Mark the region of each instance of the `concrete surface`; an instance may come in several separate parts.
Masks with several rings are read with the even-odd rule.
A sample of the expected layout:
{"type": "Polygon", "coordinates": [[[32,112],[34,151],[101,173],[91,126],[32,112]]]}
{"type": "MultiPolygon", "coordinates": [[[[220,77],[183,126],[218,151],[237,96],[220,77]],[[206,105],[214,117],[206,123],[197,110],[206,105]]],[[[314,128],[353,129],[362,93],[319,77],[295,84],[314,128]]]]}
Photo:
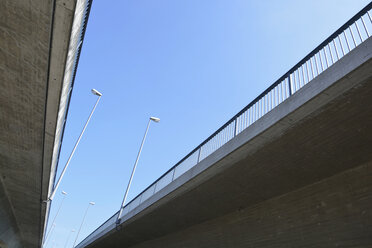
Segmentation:
{"type": "Polygon", "coordinates": [[[53,152],[60,145],[56,125],[64,125],[64,119],[57,119],[58,112],[61,107],[68,108],[68,102],[62,101],[61,92],[65,84],[66,72],[65,68],[76,4],[76,0],[57,0],[53,1],[43,0],[24,1],[20,0],[2,0],[0,6],[0,111],[0,243],[9,247],[40,247],[49,208],[49,204],[43,204],[41,200],[46,200],[51,189],[54,178],[56,167],[51,165],[56,156],[53,152]]]}
{"type": "Polygon", "coordinates": [[[190,170],[140,205],[122,219],[121,228],[118,232],[112,224],[99,238],[85,247],[108,247],[322,247],[339,246],[372,247],[372,238],[366,235],[372,231],[371,212],[372,198],[366,195],[372,195],[371,186],[372,174],[366,172],[371,168],[372,120],[372,39],[370,38],[262,118],[190,170]],[[313,206],[319,206],[323,212],[319,214],[313,206]],[[296,229],[295,236],[288,232],[290,228],[296,229]],[[317,229],[318,222],[325,228],[317,229]],[[340,223],[343,225],[337,234],[340,223]],[[255,220],[264,218],[262,222],[255,220]]]}
{"type": "Polygon", "coordinates": [[[141,243],[132,247],[139,248],[147,247],[156,248],[172,247],[176,248],[203,247],[219,248],[232,247],[285,247],[371,247],[372,239],[371,235],[372,227],[372,212],[370,207],[372,200],[372,162],[363,165],[346,171],[298,190],[264,201],[252,206],[234,211],[228,214],[162,237],[157,239],[141,243]]]}
{"type": "Polygon", "coordinates": [[[3,187],[0,187],[0,242],[0,248],[11,247],[21,247],[21,243],[20,234],[18,231],[14,217],[11,210],[12,209],[9,203],[6,195],[4,191],[3,187]]]}

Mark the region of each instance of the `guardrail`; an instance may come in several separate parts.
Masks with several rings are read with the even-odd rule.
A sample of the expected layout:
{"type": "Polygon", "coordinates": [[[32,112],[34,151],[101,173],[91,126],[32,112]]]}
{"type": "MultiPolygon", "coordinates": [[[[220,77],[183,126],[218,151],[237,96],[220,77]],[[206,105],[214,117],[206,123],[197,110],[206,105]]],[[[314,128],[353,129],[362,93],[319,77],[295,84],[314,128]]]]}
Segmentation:
{"type": "MultiPolygon", "coordinates": [[[[371,36],[368,30],[372,30],[372,21],[370,11],[372,7],[372,2],[371,2],[299,62],[238,113],[170,169],[127,204],[124,208],[122,215],[123,217],[146,200],[218,149],[281,103],[332,65],[364,41],[371,36]]],[[[110,226],[115,223],[118,213],[117,212],[81,242],[77,247],[83,247],[110,226]]]]}

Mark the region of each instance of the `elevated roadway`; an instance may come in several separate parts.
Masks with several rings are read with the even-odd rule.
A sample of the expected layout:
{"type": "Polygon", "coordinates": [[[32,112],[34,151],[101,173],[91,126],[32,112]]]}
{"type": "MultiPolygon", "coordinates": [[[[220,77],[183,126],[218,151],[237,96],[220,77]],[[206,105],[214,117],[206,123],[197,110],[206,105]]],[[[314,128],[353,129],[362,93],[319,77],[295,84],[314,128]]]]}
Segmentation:
{"type": "Polygon", "coordinates": [[[0,247],[40,247],[41,245],[49,211],[50,202],[44,203],[48,198],[53,186],[68,107],[80,52],[88,17],[91,1],[81,0],[56,0],[52,1],[42,0],[24,1],[2,0],[0,4],[0,158],[0,247]]]}

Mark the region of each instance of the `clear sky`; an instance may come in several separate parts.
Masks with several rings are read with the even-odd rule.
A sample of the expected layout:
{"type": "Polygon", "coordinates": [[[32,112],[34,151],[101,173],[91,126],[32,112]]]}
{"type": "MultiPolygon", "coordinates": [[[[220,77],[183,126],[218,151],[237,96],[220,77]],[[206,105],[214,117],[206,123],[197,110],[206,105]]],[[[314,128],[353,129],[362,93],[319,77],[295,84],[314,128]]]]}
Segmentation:
{"type": "MultiPolygon", "coordinates": [[[[160,123],[151,125],[132,185],[128,200],[133,198],[228,120],[362,8],[368,4],[369,0],[166,0],[114,0],[110,1],[94,0],[76,77],[59,164],[59,174],[97,98],[90,93],[90,88],[95,88],[104,94],[73,158],[53,203],[50,220],[54,217],[61,200],[61,189],[68,193],[56,222],[56,226],[47,247],[64,247],[70,229],[78,229],[89,201],[93,201],[97,204],[90,208],[78,240],[79,242],[118,210],[149,118],[155,116],[161,119],[160,123]]],[[[71,247],[76,236],[71,236],[67,247],[71,247]]]]}

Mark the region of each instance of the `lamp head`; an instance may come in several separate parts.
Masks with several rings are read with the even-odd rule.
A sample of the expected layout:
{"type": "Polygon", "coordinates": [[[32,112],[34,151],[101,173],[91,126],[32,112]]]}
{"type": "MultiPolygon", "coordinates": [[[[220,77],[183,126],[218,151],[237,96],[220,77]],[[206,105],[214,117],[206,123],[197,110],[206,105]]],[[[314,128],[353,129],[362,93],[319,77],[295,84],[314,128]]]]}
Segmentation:
{"type": "Polygon", "coordinates": [[[160,123],[160,119],[156,117],[150,117],[150,121],[151,120],[158,123],[159,121],[160,123]]]}
{"type": "Polygon", "coordinates": [[[89,202],[90,205],[95,205],[95,202],[89,202]]]}
{"type": "Polygon", "coordinates": [[[66,195],[68,194],[64,191],[60,192],[64,195],[66,195]]]}
{"type": "Polygon", "coordinates": [[[101,96],[102,96],[102,93],[101,93],[95,89],[92,89],[91,91],[94,95],[101,96]]]}

